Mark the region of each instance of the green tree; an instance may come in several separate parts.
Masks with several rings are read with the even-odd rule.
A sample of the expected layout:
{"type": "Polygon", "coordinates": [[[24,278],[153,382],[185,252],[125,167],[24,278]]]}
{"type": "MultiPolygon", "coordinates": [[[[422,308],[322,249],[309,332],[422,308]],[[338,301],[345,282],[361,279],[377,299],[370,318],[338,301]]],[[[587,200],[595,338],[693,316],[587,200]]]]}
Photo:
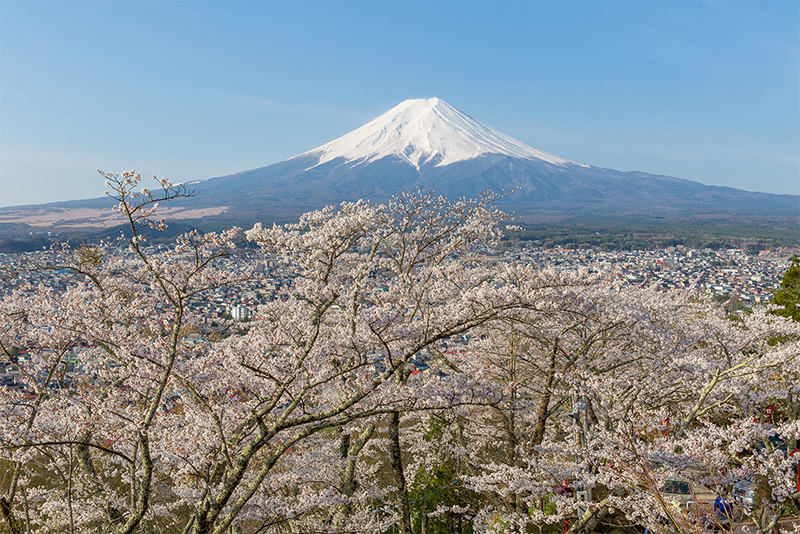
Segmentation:
{"type": "Polygon", "coordinates": [[[773,299],[773,303],[785,307],[783,309],[773,312],[778,315],[791,318],[795,321],[800,321],[800,259],[794,257],[789,267],[783,277],[780,288],[776,290],[773,299]]]}

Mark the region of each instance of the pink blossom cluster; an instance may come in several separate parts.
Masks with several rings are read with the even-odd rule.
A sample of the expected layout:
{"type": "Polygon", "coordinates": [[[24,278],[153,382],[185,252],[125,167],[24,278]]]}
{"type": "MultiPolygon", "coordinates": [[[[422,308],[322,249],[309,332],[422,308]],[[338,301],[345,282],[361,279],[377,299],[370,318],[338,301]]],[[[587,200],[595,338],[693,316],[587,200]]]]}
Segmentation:
{"type": "Polygon", "coordinates": [[[48,264],[26,268],[67,269],[92,283],[75,283],[61,293],[45,286],[20,288],[3,296],[0,326],[0,359],[18,369],[25,388],[0,388],[0,460],[5,470],[0,489],[8,511],[0,520],[30,532],[263,532],[273,528],[296,532],[404,532],[458,524],[479,532],[523,532],[568,522],[567,532],[593,532],[601,524],[635,524],[654,532],[695,532],[720,518],[677,501],[665,491],[670,481],[686,482],[688,488],[717,492],[743,480],[755,481],[757,503],[740,517],[762,532],[788,526],[779,520],[799,504],[795,460],[774,443],[800,439],[800,324],[762,311],[731,321],[714,302],[694,293],[659,293],[625,286],[588,273],[533,269],[529,265],[493,263],[484,253],[498,242],[503,214],[492,208],[493,195],[453,202],[424,192],[404,193],[386,204],[346,203],[304,215],[295,225],[256,226],[243,234],[270,259],[279,258],[293,269],[290,298],[265,304],[249,327],[231,336],[185,343],[199,322],[186,303],[215,288],[242,281],[216,262],[233,248],[242,231],[184,234],[167,251],[148,252],[141,246],[143,226],[163,229],[166,223],[151,221],[159,203],[191,193],[161,178],[159,194],[139,188],[140,176],[134,172],[101,174],[131,229],[126,253],[105,245],[52,248],[48,264]],[[776,409],[772,422],[763,413],[768,404],[776,409]]]}

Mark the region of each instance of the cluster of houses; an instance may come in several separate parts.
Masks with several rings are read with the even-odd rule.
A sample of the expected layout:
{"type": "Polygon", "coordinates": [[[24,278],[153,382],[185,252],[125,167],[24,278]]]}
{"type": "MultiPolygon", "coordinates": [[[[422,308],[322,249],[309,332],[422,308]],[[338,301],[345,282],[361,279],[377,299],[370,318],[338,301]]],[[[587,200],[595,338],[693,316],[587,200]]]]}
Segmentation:
{"type": "MultiPolygon", "coordinates": [[[[552,267],[566,270],[581,269],[608,274],[628,284],[665,290],[686,288],[715,294],[733,310],[767,304],[789,264],[793,251],[778,251],[753,255],[740,250],[690,250],[678,247],[655,251],[610,251],[526,248],[506,252],[493,258],[498,261],[526,262],[540,268],[552,267]]],[[[288,299],[291,294],[291,281],[295,276],[290,265],[263,257],[257,250],[243,250],[236,255],[221,259],[217,266],[243,281],[211,290],[199,296],[189,303],[191,313],[199,319],[201,332],[225,331],[231,324],[257,318],[257,306],[276,299],[288,299]]],[[[22,287],[34,287],[43,283],[58,292],[77,280],[70,271],[30,271],[18,274],[17,278],[0,280],[0,292],[22,287]]],[[[0,386],[21,387],[22,383],[17,365],[0,359],[0,386]]],[[[410,372],[415,375],[432,375],[440,372],[431,369],[430,355],[420,355],[411,362],[410,372]]],[[[376,359],[374,371],[379,372],[383,363],[376,359]]],[[[9,255],[0,254],[0,265],[9,255]]],[[[28,253],[35,260],[36,253],[28,253]]],[[[24,351],[18,357],[26,358],[24,351]]],[[[87,279],[77,281],[88,284],[87,279]]],[[[74,361],[64,364],[74,366],[74,361]]]]}
{"type": "Polygon", "coordinates": [[[505,254],[519,261],[527,261],[539,267],[553,266],[559,269],[573,269],[584,268],[594,272],[607,273],[631,285],[653,288],[660,290],[690,289],[716,294],[721,300],[744,309],[769,303],[786,270],[795,251],[774,251],[753,255],[739,249],[721,250],[691,250],[680,246],[662,250],[622,251],[570,250],[560,248],[552,249],[523,249],[505,254]]]}

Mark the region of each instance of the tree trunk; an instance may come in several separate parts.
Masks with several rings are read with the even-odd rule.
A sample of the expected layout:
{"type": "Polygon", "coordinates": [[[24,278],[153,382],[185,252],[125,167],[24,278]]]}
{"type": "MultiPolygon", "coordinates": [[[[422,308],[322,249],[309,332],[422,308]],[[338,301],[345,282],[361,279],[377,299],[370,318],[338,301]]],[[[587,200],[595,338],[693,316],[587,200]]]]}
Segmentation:
{"type": "Polygon", "coordinates": [[[753,516],[755,520],[758,531],[761,534],[768,534],[775,531],[779,517],[772,512],[768,506],[764,505],[765,506],[760,506],[754,511],[753,516]]]}
{"type": "Polygon", "coordinates": [[[12,512],[9,504],[5,497],[0,497],[0,513],[5,521],[11,534],[21,534],[21,530],[18,523],[15,519],[12,512]]]}
{"type": "Polygon", "coordinates": [[[551,354],[546,378],[544,388],[544,393],[537,408],[537,418],[531,445],[535,446],[540,445],[544,436],[548,409],[551,398],[551,390],[555,375],[556,357],[558,346],[558,338],[556,338],[554,344],[551,354]]]}
{"type": "MultiPolygon", "coordinates": [[[[342,494],[348,497],[352,497],[357,489],[358,485],[355,477],[357,456],[372,436],[375,428],[375,424],[368,424],[355,442],[351,442],[350,434],[342,433],[340,444],[340,454],[346,462],[339,481],[339,489],[342,494]]],[[[340,529],[352,512],[352,508],[349,503],[345,503],[339,506],[333,519],[333,526],[340,529]]]]}
{"type": "Polygon", "coordinates": [[[585,513],[572,524],[566,534],[589,534],[593,533],[603,519],[608,515],[609,511],[608,503],[609,499],[605,498],[595,506],[590,504],[585,513]]]}
{"type": "Polygon", "coordinates": [[[429,523],[428,518],[427,492],[427,485],[426,485],[424,497],[424,502],[422,510],[421,519],[421,527],[420,534],[428,534],[428,527],[429,523]]]}
{"type": "Polygon", "coordinates": [[[410,505],[408,495],[406,482],[404,477],[399,436],[400,413],[394,410],[390,415],[388,423],[389,445],[389,453],[390,461],[394,483],[396,487],[396,504],[399,515],[399,520],[398,524],[399,534],[412,534],[410,515],[410,505]]]}

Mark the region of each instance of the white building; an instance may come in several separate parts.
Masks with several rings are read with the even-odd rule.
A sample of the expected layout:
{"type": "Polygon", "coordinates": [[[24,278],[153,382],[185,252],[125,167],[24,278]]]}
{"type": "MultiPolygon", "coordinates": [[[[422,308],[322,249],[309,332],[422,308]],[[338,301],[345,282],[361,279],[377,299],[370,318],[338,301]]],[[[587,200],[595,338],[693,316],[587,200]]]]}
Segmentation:
{"type": "Polygon", "coordinates": [[[237,321],[245,321],[248,317],[248,310],[246,307],[239,305],[231,307],[230,312],[233,319],[237,321]]]}

